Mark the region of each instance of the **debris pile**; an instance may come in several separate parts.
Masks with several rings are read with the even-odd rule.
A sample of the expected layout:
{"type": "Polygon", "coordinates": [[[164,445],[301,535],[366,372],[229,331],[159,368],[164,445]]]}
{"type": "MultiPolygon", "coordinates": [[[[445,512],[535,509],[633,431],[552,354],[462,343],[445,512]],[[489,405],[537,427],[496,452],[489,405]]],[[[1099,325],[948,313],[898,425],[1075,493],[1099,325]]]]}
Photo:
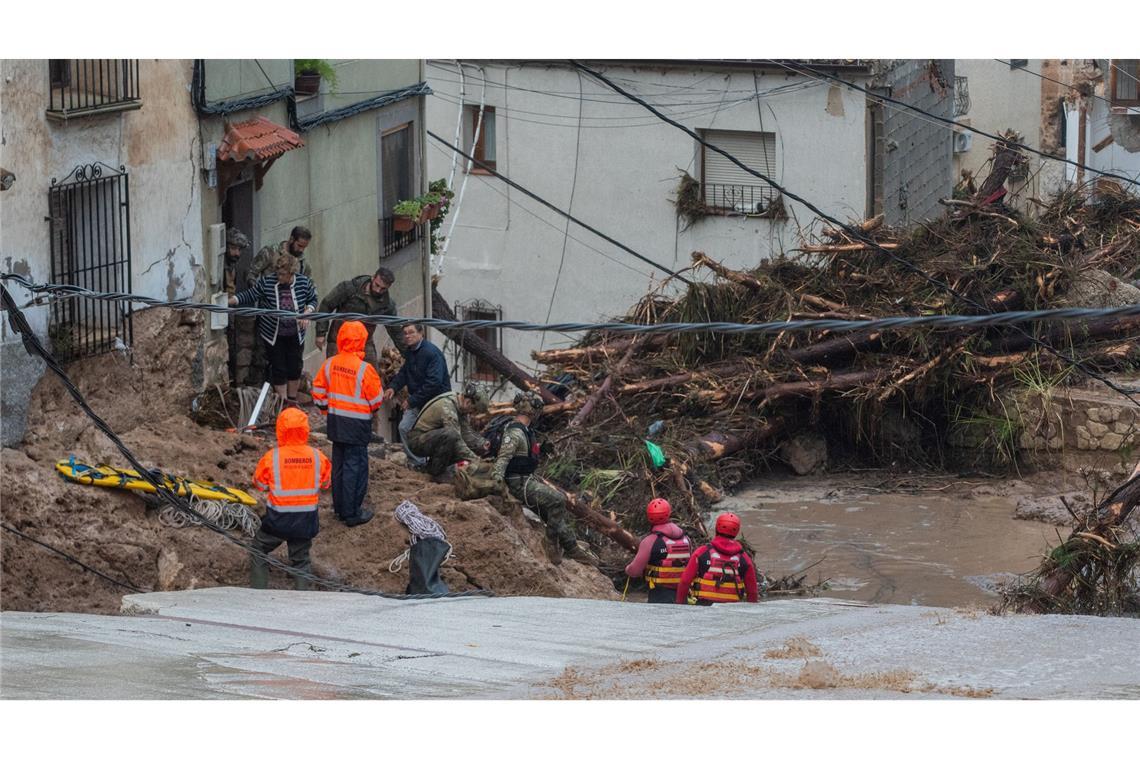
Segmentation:
{"type": "MultiPolygon", "coordinates": [[[[569,489],[581,489],[594,506],[635,532],[645,529],[642,507],[653,496],[667,497],[699,536],[702,510],[719,499],[720,493],[767,467],[780,453],[781,444],[813,430],[833,452],[855,452],[867,464],[963,465],[991,468],[1012,462],[1017,420],[1001,411],[1000,392],[1013,386],[1041,387],[1087,379],[1068,362],[1034,343],[1034,338],[1099,374],[1140,365],[1140,316],[1078,323],[1041,322],[979,330],[963,329],[746,334],[673,333],[668,335],[588,334],[574,347],[534,352],[533,358],[548,368],[542,378],[562,394],[542,418],[554,453],[544,473],[569,489]],[[976,461],[947,461],[948,444],[969,439],[960,449],[976,461]],[[647,441],[663,451],[657,462],[647,441]]],[[[881,216],[858,224],[860,230],[906,265],[841,230],[825,228],[807,236],[797,255],[775,258],[750,271],[734,271],[701,252],[692,253],[693,269],[712,272],[712,281],[695,283],[676,299],[652,291],[631,309],[624,320],[638,325],[677,322],[763,322],[818,318],[851,320],[935,314],[965,314],[1137,302],[1127,283],[1140,274],[1140,199],[1110,184],[1062,193],[1031,218],[1007,209],[998,198],[953,203],[951,213],[906,232],[885,226],[881,216]]],[[[819,444],[809,440],[797,449],[816,450],[819,444]]]]}

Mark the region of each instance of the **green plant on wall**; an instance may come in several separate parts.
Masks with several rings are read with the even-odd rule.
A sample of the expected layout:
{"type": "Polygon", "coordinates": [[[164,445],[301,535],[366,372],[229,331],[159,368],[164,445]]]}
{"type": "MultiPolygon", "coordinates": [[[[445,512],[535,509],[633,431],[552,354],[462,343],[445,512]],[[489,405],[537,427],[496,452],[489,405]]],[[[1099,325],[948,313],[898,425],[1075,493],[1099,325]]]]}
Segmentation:
{"type": "Polygon", "coordinates": [[[324,80],[328,82],[330,93],[335,93],[337,88],[337,73],[335,69],[327,60],[321,59],[294,59],[294,68],[295,76],[306,75],[319,75],[324,80]]]}
{"type": "Polygon", "coordinates": [[[398,216],[409,217],[418,220],[422,211],[424,203],[419,199],[411,199],[399,201],[393,208],[393,215],[398,216]]]}

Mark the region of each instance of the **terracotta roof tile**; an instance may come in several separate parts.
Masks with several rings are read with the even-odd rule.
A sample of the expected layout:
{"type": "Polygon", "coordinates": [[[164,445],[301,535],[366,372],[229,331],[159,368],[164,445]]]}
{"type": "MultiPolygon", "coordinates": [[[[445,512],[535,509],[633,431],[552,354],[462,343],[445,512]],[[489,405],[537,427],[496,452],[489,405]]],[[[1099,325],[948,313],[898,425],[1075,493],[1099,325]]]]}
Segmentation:
{"type": "Polygon", "coordinates": [[[217,152],[218,159],[228,161],[265,160],[279,156],[290,150],[304,146],[304,141],[296,132],[275,123],[264,117],[258,117],[251,120],[229,125],[217,152]]]}

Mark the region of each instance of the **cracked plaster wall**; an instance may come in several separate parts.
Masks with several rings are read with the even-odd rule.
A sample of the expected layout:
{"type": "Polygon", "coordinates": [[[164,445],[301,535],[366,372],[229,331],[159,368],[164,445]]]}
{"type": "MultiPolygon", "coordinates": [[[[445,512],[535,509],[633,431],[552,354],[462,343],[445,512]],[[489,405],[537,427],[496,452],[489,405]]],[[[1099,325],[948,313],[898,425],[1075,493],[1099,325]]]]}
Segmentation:
{"type": "MultiPolygon", "coordinates": [[[[0,164],[17,176],[16,184],[4,193],[0,211],[0,267],[6,272],[18,272],[43,283],[51,279],[47,192],[53,179],[63,180],[77,165],[100,161],[113,167],[124,166],[129,177],[132,292],[162,299],[192,296],[201,271],[202,249],[200,189],[197,181],[198,151],[197,123],[190,100],[191,61],[141,59],[139,69],[142,109],[76,118],[62,123],[46,118],[49,89],[47,60],[0,60],[0,164]]],[[[0,325],[3,376],[2,445],[12,445],[22,440],[29,392],[43,371],[42,365],[28,356],[4,316],[0,325]]],[[[47,306],[31,306],[24,311],[36,334],[46,340],[49,314],[47,306]]],[[[21,306],[30,300],[30,293],[13,285],[9,289],[21,306]]]]}

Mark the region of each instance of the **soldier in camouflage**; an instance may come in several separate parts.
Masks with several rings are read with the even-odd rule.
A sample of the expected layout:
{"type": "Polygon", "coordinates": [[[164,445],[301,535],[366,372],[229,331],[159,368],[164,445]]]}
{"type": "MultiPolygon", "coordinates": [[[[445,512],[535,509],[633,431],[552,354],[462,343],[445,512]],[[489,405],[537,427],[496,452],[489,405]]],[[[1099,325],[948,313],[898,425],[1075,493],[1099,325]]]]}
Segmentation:
{"type": "MultiPolygon", "coordinates": [[[[361,275],[340,283],[319,303],[318,311],[391,316],[397,316],[397,311],[388,291],[395,281],[394,275],[388,268],[380,267],[373,276],[361,275]]],[[[324,321],[316,323],[316,347],[327,351],[326,355],[330,357],[336,355],[336,336],[344,320],[335,320],[330,323],[324,321]]],[[[377,368],[377,351],[373,339],[376,323],[364,323],[369,335],[365,347],[365,361],[377,368]]],[[[403,347],[402,327],[390,325],[385,328],[394,345],[399,349],[403,347]]]]}
{"type": "Polygon", "coordinates": [[[311,267],[304,257],[305,250],[311,242],[312,234],[306,227],[297,226],[292,229],[289,239],[280,243],[276,246],[268,245],[260,249],[254,258],[251,270],[251,277],[254,282],[260,277],[274,271],[277,257],[287,253],[298,259],[300,266],[300,273],[312,279],[311,267]]]}
{"type": "MultiPolygon", "coordinates": [[[[231,315],[227,329],[227,340],[229,348],[229,370],[231,382],[233,386],[261,384],[261,368],[252,365],[258,341],[256,335],[256,317],[231,315]]],[[[236,228],[227,230],[226,252],[223,256],[222,265],[223,280],[222,289],[231,296],[252,286],[254,280],[251,276],[252,256],[248,237],[236,228]]]]}
{"type": "Polygon", "coordinates": [[[489,443],[475,432],[468,419],[472,413],[486,413],[488,406],[487,394],[474,383],[467,383],[462,395],[449,391],[433,398],[424,405],[407,437],[407,445],[416,456],[427,457],[426,471],[435,478],[440,478],[448,467],[462,461],[478,461],[489,449],[489,443]]]}
{"type": "Polygon", "coordinates": [[[530,426],[541,413],[544,403],[538,394],[529,391],[517,394],[514,400],[515,420],[506,426],[494,465],[492,477],[504,494],[508,493],[535,511],[546,524],[548,538],[560,548],[566,557],[584,564],[598,566],[599,560],[593,553],[580,546],[567,512],[567,497],[561,490],[534,474],[539,460],[539,451],[535,435],[530,426]]]}

